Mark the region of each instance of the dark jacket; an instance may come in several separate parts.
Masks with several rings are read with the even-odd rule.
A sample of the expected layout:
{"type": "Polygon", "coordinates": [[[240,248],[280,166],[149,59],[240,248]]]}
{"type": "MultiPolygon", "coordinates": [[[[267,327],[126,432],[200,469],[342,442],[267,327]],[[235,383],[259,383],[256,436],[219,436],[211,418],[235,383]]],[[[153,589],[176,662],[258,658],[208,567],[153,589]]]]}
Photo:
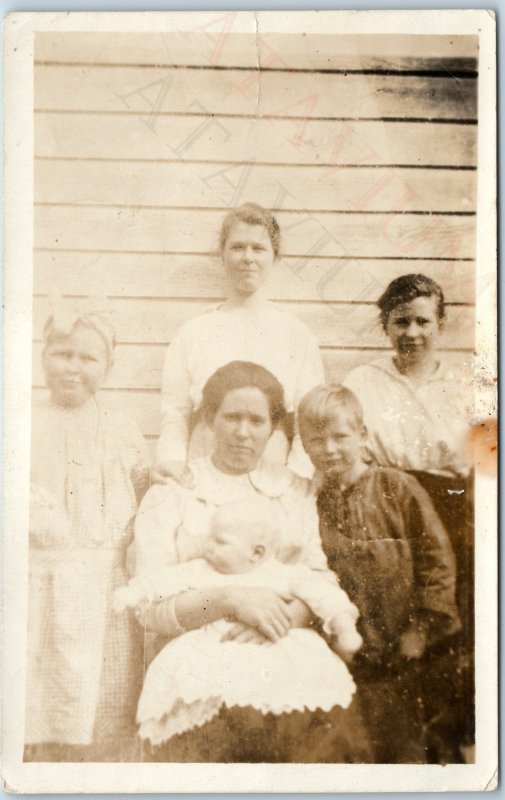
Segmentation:
{"type": "Polygon", "coordinates": [[[400,635],[409,623],[423,625],[428,631],[428,639],[434,641],[457,631],[460,625],[455,599],[456,577],[454,555],[446,532],[427,494],[413,477],[399,470],[371,466],[350,488],[341,490],[337,474],[327,478],[318,496],[318,505],[322,543],[331,569],[335,571],[343,588],[360,611],[359,626],[364,639],[363,655],[371,661],[383,661],[395,653],[400,635]]]}

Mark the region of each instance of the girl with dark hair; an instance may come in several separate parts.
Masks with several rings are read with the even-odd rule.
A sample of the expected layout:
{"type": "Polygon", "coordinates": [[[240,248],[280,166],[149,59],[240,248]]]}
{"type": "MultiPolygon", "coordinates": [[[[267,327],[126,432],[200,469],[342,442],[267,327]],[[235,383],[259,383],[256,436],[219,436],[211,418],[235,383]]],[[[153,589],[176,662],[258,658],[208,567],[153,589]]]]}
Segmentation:
{"type": "Polygon", "coordinates": [[[269,211],[253,203],[248,203],[229,212],[224,220],[220,236],[220,254],[228,284],[227,300],[187,322],[179,329],[166,354],[162,380],[162,425],[153,480],[164,483],[169,477],[180,480],[184,474],[187,460],[212,451],[212,436],[201,415],[202,391],[204,384],[216,369],[233,360],[242,359],[261,364],[277,377],[283,387],[288,413],[288,424],[285,429],[278,428],[265,456],[276,463],[286,463],[290,441],[289,466],[304,477],[311,474],[310,465],[293,427],[295,409],[306,392],[324,380],[324,370],[316,338],[299,319],[267,300],[266,287],[275,262],[280,257],[280,233],[278,223],[269,211]]]}
{"type": "Polygon", "coordinates": [[[439,285],[423,275],[411,274],[396,279],[388,286],[378,302],[382,326],[394,349],[393,353],[350,371],[343,383],[356,394],[363,408],[371,455],[380,465],[446,476],[451,478],[467,476],[468,469],[463,452],[463,438],[468,410],[464,404],[468,389],[456,366],[444,364],[437,352],[438,339],[445,323],[445,305],[443,293],[439,285]]]}
{"type": "Polygon", "coordinates": [[[445,303],[443,291],[435,281],[421,274],[407,274],[390,283],[378,301],[382,326],[394,349],[394,353],[350,371],[343,384],[355,393],[363,408],[369,455],[379,466],[400,468],[411,473],[429,494],[435,508],[449,535],[457,563],[457,599],[463,629],[436,659],[433,673],[440,688],[438,693],[427,692],[425,699],[433,723],[431,727],[434,760],[461,761],[459,745],[472,744],[474,731],[473,690],[473,645],[474,547],[472,483],[465,452],[465,435],[471,415],[470,382],[460,366],[444,363],[437,350],[438,339],[445,322],[445,303]],[[457,663],[450,651],[459,653],[457,663]],[[439,701],[434,707],[430,700],[439,701]]]}

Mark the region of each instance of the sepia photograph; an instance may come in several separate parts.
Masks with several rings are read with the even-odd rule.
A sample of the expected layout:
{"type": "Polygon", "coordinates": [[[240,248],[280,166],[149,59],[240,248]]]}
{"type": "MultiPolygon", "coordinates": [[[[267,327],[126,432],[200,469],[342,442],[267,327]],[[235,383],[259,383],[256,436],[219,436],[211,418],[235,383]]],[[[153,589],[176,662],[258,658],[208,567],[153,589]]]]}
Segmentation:
{"type": "Polygon", "coordinates": [[[40,13],[7,15],[5,27],[6,71],[6,530],[4,546],[3,782],[6,791],[168,791],[228,791],[485,790],[497,786],[496,297],[495,21],[492,12],[475,11],[40,13]]]}

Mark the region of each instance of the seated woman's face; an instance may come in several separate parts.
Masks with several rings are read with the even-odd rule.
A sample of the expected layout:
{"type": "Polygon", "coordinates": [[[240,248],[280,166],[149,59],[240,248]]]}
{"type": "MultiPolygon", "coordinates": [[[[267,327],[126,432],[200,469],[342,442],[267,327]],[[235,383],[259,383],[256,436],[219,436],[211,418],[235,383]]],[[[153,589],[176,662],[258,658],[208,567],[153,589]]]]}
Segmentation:
{"type": "Polygon", "coordinates": [[[256,468],[273,430],[268,401],[261,390],[255,387],[245,387],[232,390],[227,393],[212,423],[215,441],[213,459],[215,466],[222,471],[231,474],[244,474],[256,468]]]}
{"type": "Polygon", "coordinates": [[[274,251],[268,230],[262,225],[252,225],[238,220],[232,227],[226,241],[222,256],[225,269],[232,286],[237,293],[244,296],[254,294],[265,282],[268,278],[274,261],[274,251]]]}
{"type": "Polygon", "coordinates": [[[408,303],[399,305],[392,309],[387,319],[386,332],[393,347],[399,355],[407,356],[414,361],[423,359],[436,349],[438,336],[440,329],[440,323],[438,313],[437,299],[433,296],[420,296],[408,303]]]}

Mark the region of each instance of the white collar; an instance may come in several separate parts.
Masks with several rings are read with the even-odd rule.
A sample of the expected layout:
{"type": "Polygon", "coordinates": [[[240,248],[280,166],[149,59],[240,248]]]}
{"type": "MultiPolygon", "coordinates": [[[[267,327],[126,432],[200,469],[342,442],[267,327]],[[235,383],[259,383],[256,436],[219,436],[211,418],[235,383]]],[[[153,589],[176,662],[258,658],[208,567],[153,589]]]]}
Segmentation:
{"type": "MultiPolygon", "coordinates": [[[[394,359],[394,355],[390,355],[370,362],[369,366],[376,368],[384,372],[393,378],[411,385],[412,383],[408,376],[401,373],[396,366],[394,359]]],[[[433,373],[425,378],[426,383],[444,378],[444,371],[442,361],[439,357],[437,366],[433,373]]]]}
{"type": "Polygon", "coordinates": [[[293,482],[296,476],[285,466],[274,466],[260,462],[256,468],[250,472],[242,475],[229,475],[216,468],[209,457],[202,457],[189,464],[195,480],[195,485],[191,493],[198,498],[209,502],[220,504],[236,498],[237,492],[241,486],[245,488],[251,486],[265,496],[272,498],[277,498],[284,494],[293,482]]]}

